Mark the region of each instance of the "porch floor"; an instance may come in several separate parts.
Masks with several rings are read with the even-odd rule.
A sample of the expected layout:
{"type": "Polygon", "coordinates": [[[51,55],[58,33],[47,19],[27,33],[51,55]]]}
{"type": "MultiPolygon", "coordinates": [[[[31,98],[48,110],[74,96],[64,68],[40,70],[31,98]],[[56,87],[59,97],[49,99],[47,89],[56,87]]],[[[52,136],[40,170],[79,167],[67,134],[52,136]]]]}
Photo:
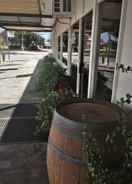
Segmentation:
{"type": "Polygon", "coordinates": [[[18,143],[20,144],[13,144],[7,145],[9,144],[4,145],[0,145],[0,184],[39,184],[48,184],[48,179],[46,165],[46,149],[47,145],[44,143],[32,143],[22,144],[18,143]]]}

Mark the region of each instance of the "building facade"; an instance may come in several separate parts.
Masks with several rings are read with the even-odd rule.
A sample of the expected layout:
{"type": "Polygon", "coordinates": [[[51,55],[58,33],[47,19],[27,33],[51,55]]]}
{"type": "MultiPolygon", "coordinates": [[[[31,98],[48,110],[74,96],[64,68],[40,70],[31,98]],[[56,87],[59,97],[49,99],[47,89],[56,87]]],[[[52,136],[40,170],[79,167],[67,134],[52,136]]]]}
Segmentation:
{"type": "MultiPolygon", "coordinates": [[[[76,92],[79,96],[81,86],[84,81],[82,79],[84,74],[81,70],[82,65],[87,67],[87,74],[88,78],[87,85],[87,97],[92,98],[98,95],[98,87],[99,75],[103,75],[107,80],[104,84],[110,89],[111,93],[109,96],[111,101],[115,103],[121,100],[121,98],[125,98],[132,95],[132,87],[131,83],[132,75],[132,66],[131,62],[132,54],[132,35],[131,37],[132,29],[132,1],[130,0],[72,0],[72,12],[71,16],[62,18],[61,16],[57,17],[54,25],[53,38],[53,48],[55,55],[61,59],[64,57],[63,51],[63,47],[64,43],[63,38],[64,33],[67,32],[68,37],[67,52],[68,52],[67,59],[68,74],[70,75],[72,62],[77,59],[77,71],[76,92]],[[73,44],[75,37],[75,32],[77,32],[78,38],[76,44],[73,44]],[[73,49],[73,45],[77,45],[77,49],[73,49]]],[[[126,106],[132,108],[132,104],[126,106]]],[[[104,92],[105,95],[105,89],[104,92]]]]}

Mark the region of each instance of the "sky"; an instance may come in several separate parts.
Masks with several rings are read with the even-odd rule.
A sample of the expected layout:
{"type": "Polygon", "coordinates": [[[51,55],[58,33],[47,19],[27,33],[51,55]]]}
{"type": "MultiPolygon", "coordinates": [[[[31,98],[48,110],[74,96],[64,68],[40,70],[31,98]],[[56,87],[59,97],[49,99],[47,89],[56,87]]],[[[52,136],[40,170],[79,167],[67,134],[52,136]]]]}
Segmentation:
{"type": "Polygon", "coordinates": [[[40,32],[39,35],[43,37],[44,38],[46,39],[44,40],[49,40],[51,37],[51,33],[47,32],[40,32]]]}
{"type": "Polygon", "coordinates": [[[118,40],[114,35],[111,34],[113,33],[105,32],[101,34],[101,41],[102,39],[104,43],[106,43],[110,40],[114,41],[115,42],[119,41],[118,40]]]}
{"type": "Polygon", "coordinates": [[[5,29],[0,28],[0,33],[5,29]]]}

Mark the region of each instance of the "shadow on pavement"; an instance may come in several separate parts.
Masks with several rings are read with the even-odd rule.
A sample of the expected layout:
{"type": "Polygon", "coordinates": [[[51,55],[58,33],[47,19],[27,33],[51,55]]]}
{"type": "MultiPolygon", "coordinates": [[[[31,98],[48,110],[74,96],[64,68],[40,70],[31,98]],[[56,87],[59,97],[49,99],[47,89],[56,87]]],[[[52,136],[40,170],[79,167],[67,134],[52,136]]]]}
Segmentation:
{"type": "Polygon", "coordinates": [[[30,77],[34,74],[25,74],[23,75],[17,75],[16,78],[21,78],[26,77],[30,77]]]}
{"type": "MultiPolygon", "coordinates": [[[[13,142],[11,143],[17,142],[21,142],[40,141],[47,141],[47,135],[43,135],[43,137],[42,138],[34,136],[34,133],[37,122],[37,117],[36,119],[38,109],[37,106],[39,105],[41,97],[39,91],[39,84],[38,77],[39,79],[40,70],[42,66],[43,60],[40,60],[37,65],[33,75],[31,74],[24,75],[18,77],[27,77],[32,76],[24,92],[22,97],[19,102],[19,104],[7,106],[8,107],[3,108],[3,110],[7,110],[7,108],[13,107],[15,106],[13,113],[10,120],[9,121],[7,126],[1,139],[1,143],[6,143],[13,142]]],[[[6,116],[8,119],[8,113],[7,111],[6,116]]]]}
{"type": "Polygon", "coordinates": [[[0,107],[0,111],[2,111],[10,109],[16,107],[16,105],[4,105],[4,107],[0,107]]]}
{"type": "Polygon", "coordinates": [[[6,68],[4,69],[0,69],[0,71],[7,71],[18,70],[18,68],[6,68]]]}

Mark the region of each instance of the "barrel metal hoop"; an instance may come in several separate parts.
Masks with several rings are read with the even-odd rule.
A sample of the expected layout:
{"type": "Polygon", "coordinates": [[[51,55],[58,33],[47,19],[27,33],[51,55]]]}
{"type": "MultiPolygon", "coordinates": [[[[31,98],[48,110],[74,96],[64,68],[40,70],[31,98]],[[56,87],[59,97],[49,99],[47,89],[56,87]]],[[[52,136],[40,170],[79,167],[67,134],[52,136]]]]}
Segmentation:
{"type": "Polygon", "coordinates": [[[55,156],[56,154],[58,158],[62,160],[65,160],[65,162],[69,163],[72,164],[70,163],[80,166],[86,166],[86,162],[83,161],[73,157],[66,155],[66,153],[65,153],[54,145],[52,142],[53,141],[49,139],[48,146],[48,152],[50,150],[55,156]]]}

